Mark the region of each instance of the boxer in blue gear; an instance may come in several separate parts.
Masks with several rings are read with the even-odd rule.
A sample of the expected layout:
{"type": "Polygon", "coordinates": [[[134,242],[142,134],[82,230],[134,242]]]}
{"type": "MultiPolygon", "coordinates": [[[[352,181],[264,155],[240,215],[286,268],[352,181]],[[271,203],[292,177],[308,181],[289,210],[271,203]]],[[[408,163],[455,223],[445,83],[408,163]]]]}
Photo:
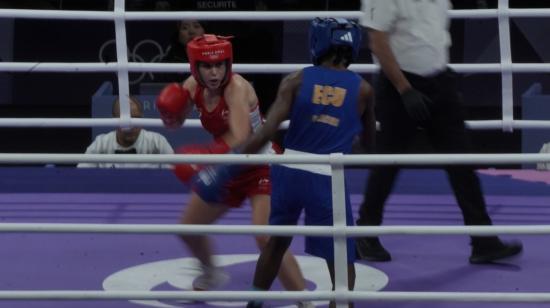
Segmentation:
{"type": "MultiPolygon", "coordinates": [[[[354,138],[359,134],[367,149],[374,146],[375,125],[373,95],[370,85],[357,74],[346,68],[357,58],[361,42],[361,30],[357,24],[346,19],[316,18],[310,25],[310,49],[313,65],[288,75],[281,82],[276,99],[270,109],[265,124],[242,146],[241,153],[255,153],[276,133],[281,122],[290,117],[290,124],[284,140],[285,154],[311,154],[350,153],[354,138]]],[[[272,166],[271,176],[272,184],[272,208],[270,218],[270,225],[296,225],[301,212],[305,210],[305,224],[310,225],[333,225],[330,165],[308,165],[284,164],[272,166]]],[[[255,290],[269,290],[279,269],[283,255],[290,245],[292,237],[282,236],[272,236],[260,255],[256,268],[253,284],[255,290]]],[[[308,237],[306,241],[306,252],[325,259],[334,286],[334,261],[332,237],[308,237]]],[[[355,277],[355,252],[352,238],[348,242],[348,284],[350,289],[354,289],[355,277]]],[[[349,197],[346,192],[347,225],[353,225],[349,197]]],[[[248,302],[248,307],[259,307],[263,303],[256,301],[248,302]]]]}

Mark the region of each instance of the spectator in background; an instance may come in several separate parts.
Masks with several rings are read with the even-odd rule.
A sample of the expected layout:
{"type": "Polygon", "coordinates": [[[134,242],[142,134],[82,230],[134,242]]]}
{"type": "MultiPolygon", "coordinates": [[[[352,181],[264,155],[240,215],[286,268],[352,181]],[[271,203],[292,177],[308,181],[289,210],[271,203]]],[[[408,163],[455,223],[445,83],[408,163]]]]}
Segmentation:
{"type": "Polygon", "coordinates": [[[205,29],[201,23],[197,20],[183,20],[177,22],[177,30],[174,34],[172,38],[165,57],[163,58],[163,62],[170,63],[182,63],[180,62],[188,63],[188,57],[186,51],[186,46],[189,41],[194,38],[201,35],[205,34],[205,29]]]}
{"type": "MultiPolygon", "coordinates": [[[[108,133],[98,135],[92,143],[86,150],[86,154],[173,154],[174,152],[171,146],[168,142],[165,137],[158,133],[148,131],[139,127],[134,127],[127,129],[118,128],[108,133]]],[[[79,163],[76,167],[83,168],[170,168],[171,165],[122,163],[79,163]]],[[[132,118],[139,118],[143,117],[143,108],[141,102],[134,97],[130,97],[130,109],[132,118]]],[[[112,114],[114,118],[120,117],[120,102],[118,97],[113,104],[112,110],[112,114]]]]}
{"type": "MultiPolygon", "coordinates": [[[[174,32],[170,40],[170,44],[167,49],[166,53],[162,60],[163,63],[188,63],[188,58],[186,50],[187,43],[194,38],[205,34],[205,28],[204,23],[202,23],[197,20],[182,20],[177,22],[174,32]]],[[[175,80],[182,82],[187,76],[187,73],[166,73],[162,74],[155,74],[155,82],[171,82],[175,80]]]]}

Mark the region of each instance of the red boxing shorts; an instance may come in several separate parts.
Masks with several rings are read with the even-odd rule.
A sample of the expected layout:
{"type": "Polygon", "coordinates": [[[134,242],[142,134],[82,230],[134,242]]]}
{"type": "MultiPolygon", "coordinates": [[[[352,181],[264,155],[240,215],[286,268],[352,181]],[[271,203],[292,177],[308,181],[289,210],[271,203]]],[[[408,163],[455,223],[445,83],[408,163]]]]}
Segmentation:
{"type": "Polygon", "coordinates": [[[265,166],[256,166],[252,167],[245,172],[229,182],[223,187],[226,194],[221,203],[234,208],[240,207],[245,199],[249,198],[256,195],[271,195],[270,168],[266,164],[265,166]]]}

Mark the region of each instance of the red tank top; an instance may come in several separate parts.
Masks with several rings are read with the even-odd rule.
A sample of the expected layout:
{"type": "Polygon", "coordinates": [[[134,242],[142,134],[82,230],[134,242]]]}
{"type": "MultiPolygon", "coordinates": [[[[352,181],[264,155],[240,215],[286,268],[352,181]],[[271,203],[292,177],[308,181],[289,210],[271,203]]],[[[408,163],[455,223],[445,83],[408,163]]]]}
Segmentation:
{"type": "Polygon", "coordinates": [[[229,110],[224,98],[223,91],[218,103],[212,111],[208,111],[205,105],[203,92],[204,88],[198,85],[195,92],[193,99],[198,112],[199,112],[199,118],[203,127],[216,138],[221,136],[229,130],[229,110]]]}
{"type": "MultiPolygon", "coordinates": [[[[215,138],[221,137],[224,134],[229,130],[229,110],[224,98],[224,92],[223,90],[217,105],[212,111],[208,111],[204,102],[204,87],[198,85],[193,96],[193,100],[197,109],[202,126],[215,138]]],[[[259,111],[259,104],[249,113],[252,129],[254,132],[263,124],[263,119],[259,111]]],[[[271,145],[266,146],[266,149],[272,148],[273,152],[279,154],[283,152],[280,147],[274,143],[271,145]]],[[[266,152],[265,148],[262,152],[266,152]]]]}

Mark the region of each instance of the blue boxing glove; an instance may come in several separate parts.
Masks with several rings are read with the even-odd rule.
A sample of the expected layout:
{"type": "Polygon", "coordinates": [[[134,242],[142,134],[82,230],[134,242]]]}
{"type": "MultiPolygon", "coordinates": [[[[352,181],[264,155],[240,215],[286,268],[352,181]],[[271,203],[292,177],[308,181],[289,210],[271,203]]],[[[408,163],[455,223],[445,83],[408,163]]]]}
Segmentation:
{"type": "Polygon", "coordinates": [[[203,169],[194,177],[193,184],[193,189],[206,203],[223,203],[225,198],[229,192],[225,186],[230,181],[242,173],[244,167],[237,165],[217,165],[215,166],[209,166],[203,169]]]}

